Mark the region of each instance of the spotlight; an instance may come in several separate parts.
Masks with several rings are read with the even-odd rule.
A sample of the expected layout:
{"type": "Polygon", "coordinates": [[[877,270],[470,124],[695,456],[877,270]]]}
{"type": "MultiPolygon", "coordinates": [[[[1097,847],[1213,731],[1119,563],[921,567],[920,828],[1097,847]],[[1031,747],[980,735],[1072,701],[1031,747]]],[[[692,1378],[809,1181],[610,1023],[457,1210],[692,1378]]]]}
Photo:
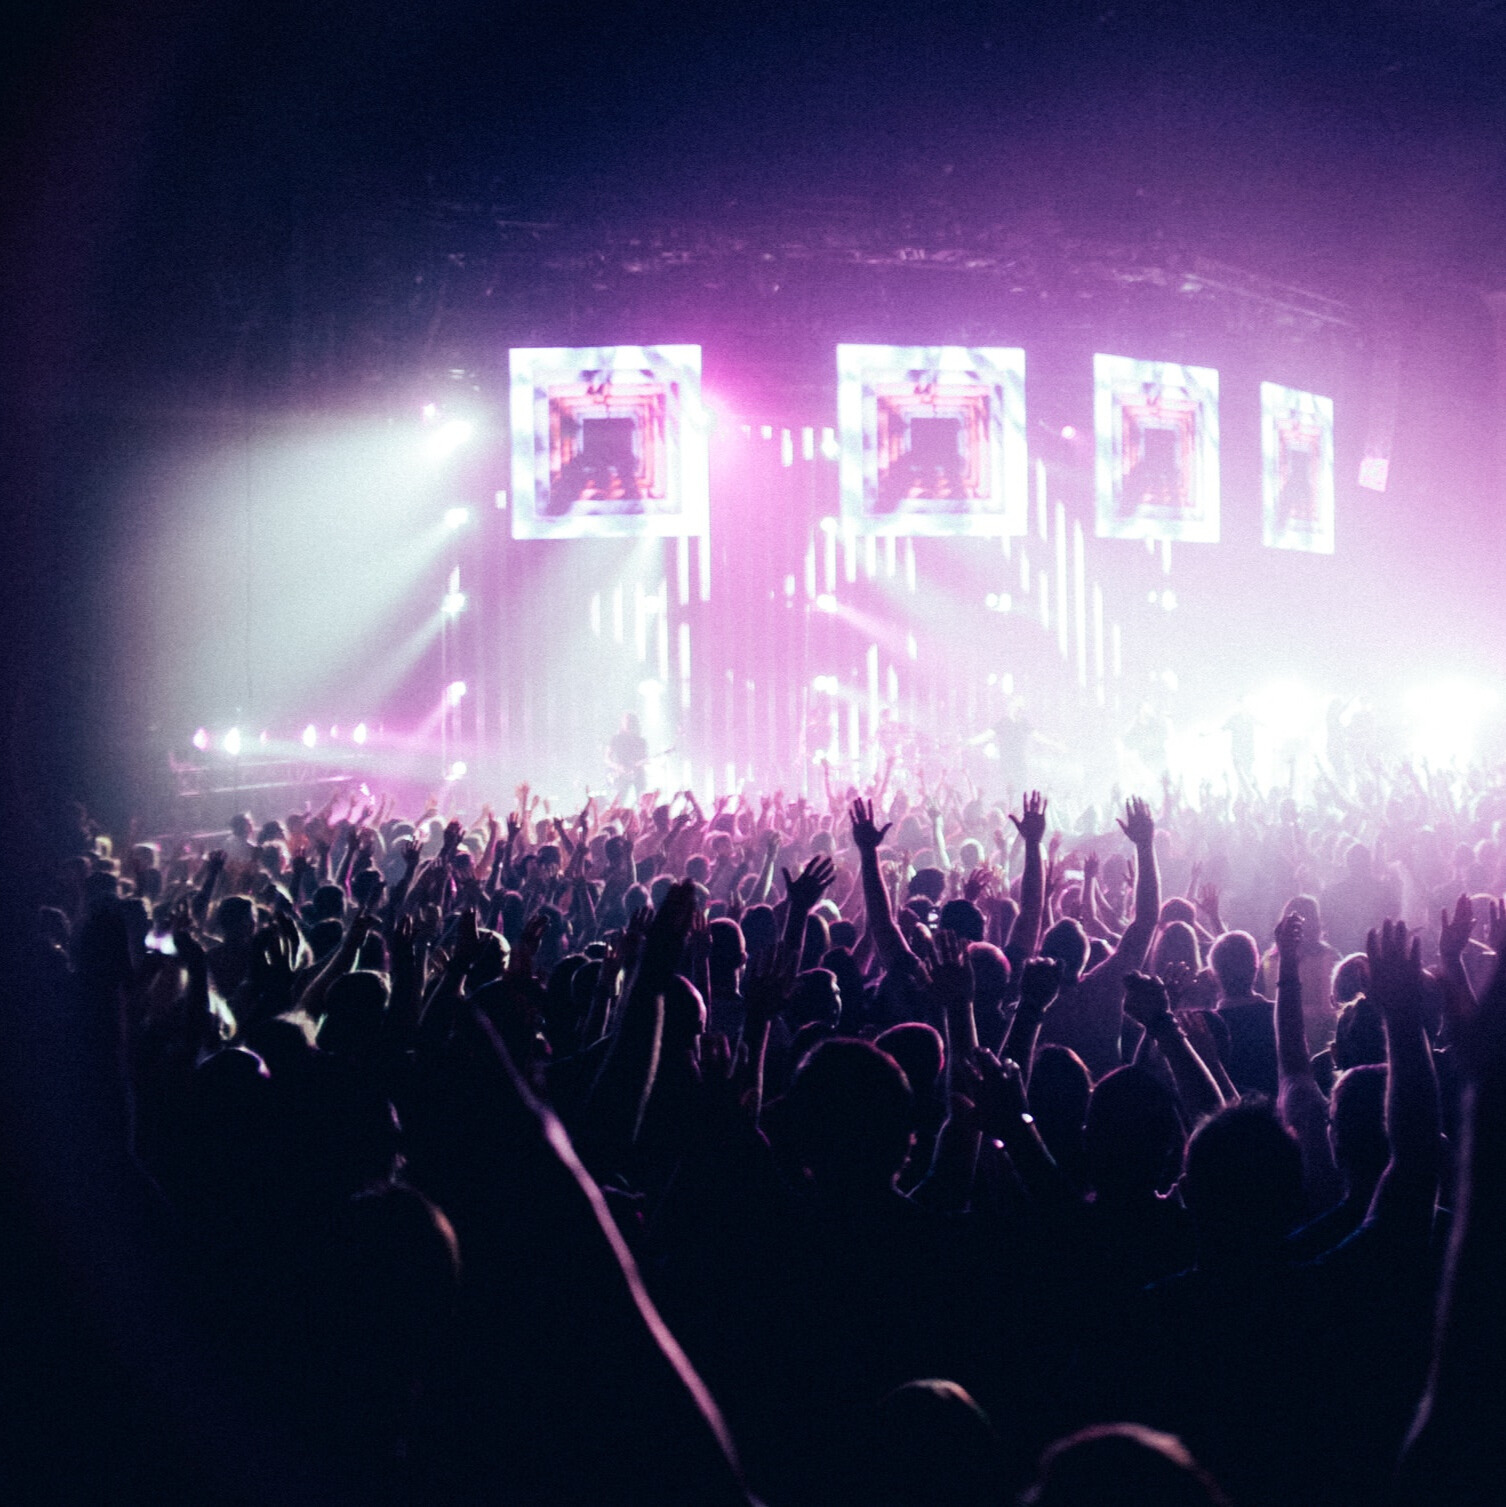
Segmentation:
{"type": "Polygon", "coordinates": [[[352,733],[353,741],[358,745],[364,745],[368,737],[368,729],[366,723],[362,722],[356,725],[352,733]]]}
{"type": "Polygon", "coordinates": [[[470,512],[469,508],[462,506],[448,508],[444,516],[444,524],[447,531],[455,531],[465,526],[470,520],[470,512]]]}
{"type": "Polygon", "coordinates": [[[428,457],[436,462],[446,459],[470,439],[475,429],[469,421],[461,419],[451,419],[444,422],[423,440],[423,448],[428,457]]]}
{"type": "Polygon", "coordinates": [[[467,693],[467,683],[462,680],[455,680],[449,684],[446,690],[446,702],[451,707],[457,707],[467,693]]]}
{"type": "Polygon", "coordinates": [[[240,754],[242,743],[240,730],[233,726],[226,734],[222,745],[225,752],[232,757],[236,757],[240,754]]]}
{"type": "Polygon", "coordinates": [[[438,409],[436,404],[432,402],[428,402],[423,405],[421,411],[421,415],[424,422],[431,422],[437,415],[438,409]]]}
{"type": "Polygon", "coordinates": [[[837,600],[835,596],[829,593],[823,593],[817,596],[815,603],[817,610],[826,613],[834,613],[837,609],[837,600]]]}
{"type": "Polygon", "coordinates": [[[466,597],[463,592],[453,591],[446,594],[442,602],[442,611],[448,616],[453,618],[463,611],[466,605],[466,597]]]}
{"type": "Polygon", "coordinates": [[[819,693],[836,694],[840,688],[840,683],[837,677],[829,675],[817,675],[813,681],[813,689],[819,693]]]}
{"type": "Polygon", "coordinates": [[[452,764],[446,776],[447,781],[454,781],[463,778],[467,772],[467,766],[464,760],[456,760],[452,764]]]}
{"type": "Polygon", "coordinates": [[[208,749],[210,741],[207,730],[201,726],[194,732],[192,740],[193,746],[201,752],[208,749]]]}
{"type": "Polygon", "coordinates": [[[303,731],[301,741],[305,747],[311,749],[315,747],[317,742],[317,730],[313,724],[308,724],[303,731]]]}
{"type": "Polygon", "coordinates": [[[821,531],[831,534],[836,533],[839,526],[838,518],[829,515],[821,517],[820,524],[821,531]]]}
{"type": "Polygon", "coordinates": [[[1077,431],[1074,425],[1064,425],[1060,432],[1060,437],[1065,441],[1073,441],[1077,436],[1077,431]]]}

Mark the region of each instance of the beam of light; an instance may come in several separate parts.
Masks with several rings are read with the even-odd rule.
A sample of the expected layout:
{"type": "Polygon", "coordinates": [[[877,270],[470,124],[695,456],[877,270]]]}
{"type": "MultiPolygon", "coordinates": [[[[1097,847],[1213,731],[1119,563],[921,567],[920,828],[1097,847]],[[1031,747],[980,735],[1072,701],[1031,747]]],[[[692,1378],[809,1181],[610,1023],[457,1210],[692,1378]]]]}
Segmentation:
{"type": "Polygon", "coordinates": [[[448,508],[444,515],[444,526],[447,531],[453,532],[462,528],[469,523],[471,515],[469,507],[459,506],[448,508]]]}
{"type": "Polygon", "coordinates": [[[232,757],[238,757],[242,748],[242,741],[241,734],[238,728],[232,727],[225,735],[222,746],[225,752],[232,757]]]}
{"type": "Polygon", "coordinates": [[[476,427],[467,419],[453,418],[444,421],[424,436],[422,443],[423,454],[432,462],[438,463],[447,459],[471,439],[476,427]]]}
{"type": "Polygon", "coordinates": [[[350,666],[368,660],[372,640],[405,630],[417,615],[413,588],[452,535],[441,522],[451,483],[426,462],[415,443],[414,426],[342,416],[263,422],[231,442],[183,449],[127,483],[129,493],[146,486],[167,493],[151,527],[132,536],[130,564],[141,571],[144,594],[154,604],[150,643],[159,716],[171,719],[181,708],[244,703],[247,664],[254,665],[257,708],[274,721],[292,708],[324,705],[337,677],[343,690],[350,666]],[[310,571],[319,576],[319,629],[309,631],[310,571]],[[235,583],[249,579],[257,583],[251,596],[235,583]]]}
{"type": "Polygon", "coordinates": [[[457,707],[467,694],[467,683],[463,680],[455,680],[448,685],[446,691],[447,704],[452,708],[457,707]]]}
{"type": "Polygon", "coordinates": [[[317,728],[311,723],[304,728],[301,739],[303,746],[312,750],[317,744],[317,728]]]}
{"type": "Polygon", "coordinates": [[[465,593],[458,591],[447,592],[442,601],[441,608],[445,615],[452,618],[457,616],[465,609],[467,600],[465,593]]]}

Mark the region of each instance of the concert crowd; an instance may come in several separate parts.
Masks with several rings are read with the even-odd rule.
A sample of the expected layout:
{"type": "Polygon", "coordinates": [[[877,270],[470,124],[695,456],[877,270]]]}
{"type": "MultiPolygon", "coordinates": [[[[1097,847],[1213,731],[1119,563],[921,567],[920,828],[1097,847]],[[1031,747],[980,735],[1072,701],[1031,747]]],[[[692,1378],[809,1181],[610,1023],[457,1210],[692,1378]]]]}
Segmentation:
{"type": "Polygon", "coordinates": [[[38,845],[3,1052],[11,1370],[3,1464],[34,1484],[18,1501],[450,1504],[766,1504],[770,1507],[1215,1507],[1484,1503],[1506,1489],[1506,903],[1506,771],[1375,766],[1296,798],[1284,790],[1115,797],[1063,821],[1039,792],[993,803],[971,788],[877,779],[816,801],[753,792],[703,807],[692,792],[656,791],[563,813],[525,785],[504,814],[408,809],[359,793],[315,811],[238,813],[214,835],[112,838],[72,806],[38,845]]]}

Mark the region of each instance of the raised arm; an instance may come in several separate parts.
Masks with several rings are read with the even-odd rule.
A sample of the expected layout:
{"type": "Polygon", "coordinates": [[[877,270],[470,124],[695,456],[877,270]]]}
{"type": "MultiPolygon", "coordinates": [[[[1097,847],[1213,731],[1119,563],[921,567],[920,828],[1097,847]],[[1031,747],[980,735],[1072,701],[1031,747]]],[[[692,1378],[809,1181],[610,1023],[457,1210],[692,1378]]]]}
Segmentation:
{"type": "Polygon", "coordinates": [[[1405,923],[1385,921],[1379,933],[1370,931],[1367,941],[1370,975],[1369,995],[1384,1017],[1387,1046],[1386,1122],[1391,1155],[1372,1202],[1370,1221],[1416,1240],[1424,1249],[1430,1232],[1441,1167],[1440,1115],[1436,1077],[1424,1024],[1420,936],[1409,938],[1405,923]]]}
{"type": "Polygon", "coordinates": [[[1117,824],[1136,848],[1136,874],[1134,914],[1112,953],[1088,976],[1106,983],[1139,968],[1144,961],[1159,918],[1160,902],[1160,881],[1154,844],[1155,822],[1148,804],[1139,798],[1131,798],[1126,805],[1126,816],[1117,824]]]}
{"type": "Polygon", "coordinates": [[[1004,1043],[1003,1058],[1017,1063],[1024,1086],[1028,1088],[1036,1044],[1044,1014],[1060,989],[1060,965],[1055,959],[1033,958],[1024,964],[1021,976],[1018,1003],[1004,1043]]]}
{"type": "Polygon", "coordinates": [[[917,962],[896,925],[889,897],[878,865],[877,852],[892,823],[879,828],[873,820],[873,803],[855,800],[851,810],[852,837],[860,855],[867,933],[885,969],[910,966],[917,962]]]}
{"type": "Polygon", "coordinates": [[[1297,1138],[1302,1154],[1305,1186],[1310,1207],[1315,1211],[1328,1206],[1342,1195],[1342,1182],[1335,1165],[1328,1129],[1328,1102],[1318,1085],[1307,1053],[1300,973],[1300,952],[1303,934],[1303,917],[1295,912],[1282,918],[1274,928],[1278,959],[1275,1022],[1279,1077],[1278,1107],[1281,1117],[1297,1138]]]}
{"type": "Polygon", "coordinates": [[[592,1090],[586,1111],[591,1124],[590,1143],[607,1165],[615,1166],[636,1139],[657,1069],[662,1029],[664,992],[678,965],[696,908],[693,883],[686,881],[670,888],[661,911],[653,918],[620,1022],[592,1090]]]}
{"type": "Polygon", "coordinates": [[[1131,971],[1124,978],[1124,1011],[1137,1021],[1160,1050],[1169,1068],[1186,1112],[1194,1120],[1216,1112],[1224,1106],[1224,1098],[1212,1073],[1193,1048],[1181,1025],[1172,1012],[1166,987],[1160,980],[1131,971]]]}
{"type": "Polygon", "coordinates": [[[784,948],[791,957],[798,960],[803,951],[806,922],[813,908],[835,876],[835,866],[831,858],[818,854],[807,862],[798,877],[792,877],[786,868],[781,871],[785,882],[788,908],[784,933],[784,948]]]}
{"type": "Polygon", "coordinates": [[[949,856],[946,848],[943,811],[938,795],[933,797],[927,808],[927,813],[930,824],[935,865],[944,871],[950,870],[951,865],[949,856]]]}
{"type": "Polygon", "coordinates": [[[1025,855],[1021,887],[1020,911],[1010,935],[1008,947],[1012,964],[1017,966],[1036,952],[1045,900],[1045,881],[1042,846],[1046,825],[1047,800],[1037,791],[1025,794],[1022,816],[1009,816],[1024,845],[1025,855]]]}
{"type": "Polygon", "coordinates": [[[1499,954],[1494,976],[1476,1007],[1468,1007],[1452,1024],[1463,1080],[1462,1135],[1459,1182],[1429,1383],[1403,1454],[1399,1501],[1407,1507],[1468,1507],[1498,1498],[1506,1466],[1506,1432],[1499,1426],[1506,1395],[1506,1286],[1500,1278],[1506,1267],[1506,960],[1499,954]]]}

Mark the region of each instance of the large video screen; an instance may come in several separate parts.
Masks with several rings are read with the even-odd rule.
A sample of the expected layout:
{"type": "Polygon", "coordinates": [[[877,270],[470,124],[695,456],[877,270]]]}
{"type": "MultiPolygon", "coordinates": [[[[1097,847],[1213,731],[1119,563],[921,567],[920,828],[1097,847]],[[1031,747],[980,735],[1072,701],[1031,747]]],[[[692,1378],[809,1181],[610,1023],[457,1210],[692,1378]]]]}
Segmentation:
{"type": "Polygon", "coordinates": [[[705,533],[707,516],[708,462],[700,395],[701,347],[690,345],[511,350],[509,357],[514,539],[667,536],[705,533]]]}
{"type": "Polygon", "coordinates": [[[1212,369],[1101,355],[1094,355],[1096,533],[1099,537],[1217,543],[1220,527],[1218,373],[1212,369]]]}
{"type": "Polygon", "coordinates": [[[1334,551],[1335,497],[1332,399],[1264,381],[1261,386],[1263,501],[1263,543],[1270,547],[1328,554],[1334,551]]]}
{"type": "Polygon", "coordinates": [[[841,508],[845,520],[861,533],[929,536],[1023,534],[1026,530],[1028,487],[1024,391],[1024,351],[1012,348],[837,346],[841,508]]]}

